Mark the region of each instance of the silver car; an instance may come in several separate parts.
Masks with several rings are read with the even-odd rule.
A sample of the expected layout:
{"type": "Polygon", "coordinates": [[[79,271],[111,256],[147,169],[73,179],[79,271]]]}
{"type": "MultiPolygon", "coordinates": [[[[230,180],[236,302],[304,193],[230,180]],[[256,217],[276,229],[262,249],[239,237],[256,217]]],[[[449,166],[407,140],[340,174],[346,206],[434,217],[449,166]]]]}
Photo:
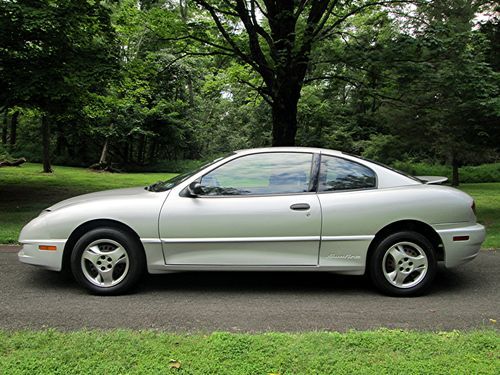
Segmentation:
{"type": "Polygon", "coordinates": [[[121,189],[88,194],[65,200],[48,208],[23,228],[18,241],[23,245],[19,255],[20,261],[57,271],[70,269],[78,282],[95,294],[119,294],[130,289],[146,270],[153,274],[177,271],[323,271],[352,275],[368,274],[376,287],[386,294],[404,296],[420,294],[428,290],[435,276],[438,261],[442,261],[446,267],[455,267],[476,257],[485,236],[485,228],[476,222],[474,201],[470,196],[458,190],[436,184],[446,179],[431,177],[415,178],[374,162],[337,151],[313,148],[286,147],[256,149],[237,151],[224,158],[218,159],[198,170],[144,187],[121,189]]]}

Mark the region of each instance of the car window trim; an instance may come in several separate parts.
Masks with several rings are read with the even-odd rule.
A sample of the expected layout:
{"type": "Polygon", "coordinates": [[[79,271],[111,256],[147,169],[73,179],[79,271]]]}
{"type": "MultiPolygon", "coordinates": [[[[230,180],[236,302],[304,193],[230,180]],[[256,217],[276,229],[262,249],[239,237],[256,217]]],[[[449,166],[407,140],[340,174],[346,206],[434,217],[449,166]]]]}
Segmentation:
{"type": "Polygon", "coordinates": [[[362,191],[373,190],[378,190],[378,175],[373,169],[366,165],[358,162],[351,159],[342,157],[337,155],[332,155],[324,153],[320,153],[319,169],[318,174],[317,187],[317,191],[316,189],[317,194],[333,193],[350,192],[362,191]],[[319,179],[322,175],[322,171],[321,164],[323,156],[341,159],[360,165],[370,170],[374,174],[375,178],[375,186],[371,187],[351,189],[338,190],[320,191],[319,179]]]}
{"type": "Polygon", "coordinates": [[[321,154],[319,153],[314,153],[313,156],[310,175],[311,177],[310,179],[309,192],[313,192],[317,193],[318,192],[319,184],[319,176],[321,164],[321,154]]]}
{"type": "MultiPolygon", "coordinates": [[[[316,172],[314,164],[315,156],[320,154],[312,151],[286,151],[278,150],[274,151],[270,151],[265,151],[246,154],[233,158],[224,163],[221,164],[199,177],[193,181],[200,181],[205,175],[214,171],[228,163],[243,157],[253,155],[278,153],[283,154],[307,154],[311,155],[311,168],[310,176],[309,191],[305,192],[285,193],[258,194],[252,195],[247,195],[243,194],[239,195],[198,195],[195,199],[206,198],[239,198],[246,197],[244,198],[263,197],[281,196],[300,195],[306,195],[317,194],[317,186],[318,182],[319,170],[320,162],[317,168],[317,175],[313,176],[311,173],[313,170],[316,172]],[[311,192],[311,181],[315,178],[316,180],[313,186],[316,186],[316,190],[311,192]]],[[[188,185],[179,192],[180,197],[189,197],[186,193],[188,185]]],[[[192,197],[189,198],[193,199],[192,197]]]]}

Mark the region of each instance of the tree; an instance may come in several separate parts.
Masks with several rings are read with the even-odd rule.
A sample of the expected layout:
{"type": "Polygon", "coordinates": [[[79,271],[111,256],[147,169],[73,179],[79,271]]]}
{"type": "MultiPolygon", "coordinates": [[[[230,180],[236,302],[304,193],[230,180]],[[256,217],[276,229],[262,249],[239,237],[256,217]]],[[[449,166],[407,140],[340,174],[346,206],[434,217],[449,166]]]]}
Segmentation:
{"type": "MultiPolygon", "coordinates": [[[[381,43],[373,41],[351,54],[348,49],[342,53],[349,61],[347,68],[349,78],[356,88],[352,94],[351,98],[362,98],[362,106],[353,113],[351,118],[358,117],[367,103],[374,103],[378,107],[368,118],[379,123],[378,127],[367,127],[373,131],[363,145],[365,156],[379,158],[387,162],[414,158],[419,160],[426,159],[432,162],[446,163],[452,166],[452,185],[459,185],[459,166],[494,161],[498,154],[498,144],[500,105],[498,98],[499,74],[492,69],[490,45],[484,33],[473,27],[473,20],[482,2],[472,0],[434,1],[431,6],[421,6],[411,18],[411,26],[403,28],[381,43]],[[352,74],[359,66],[363,73],[360,77],[352,74]],[[350,56],[359,57],[363,64],[350,60],[350,56]],[[370,99],[379,97],[375,102],[370,99]]],[[[356,42],[362,41],[364,36],[357,34],[356,42]]]]}
{"type": "Polygon", "coordinates": [[[117,65],[117,48],[114,31],[111,26],[109,9],[104,2],[57,0],[20,0],[0,2],[0,59],[1,63],[0,80],[2,87],[0,94],[0,108],[8,108],[16,105],[37,108],[43,113],[41,120],[41,131],[44,172],[51,172],[50,149],[50,122],[70,108],[81,108],[85,97],[89,92],[102,90],[106,82],[114,77],[117,65]]]}
{"type": "Polygon", "coordinates": [[[420,125],[418,140],[425,134],[423,141],[434,153],[447,161],[452,167],[452,185],[457,186],[459,182],[459,167],[466,163],[483,162],[487,160],[488,151],[493,147],[499,147],[492,135],[498,132],[498,119],[500,115],[500,102],[498,98],[500,82],[500,77],[487,62],[488,44],[487,40],[481,32],[473,29],[473,18],[483,2],[471,0],[457,0],[450,7],[449,0],[435,1],[432,8],[422,8],[427,22],[419,39],[422,46],[422,59],[427,61],[420,76],[414,78],[412,82],[414,95],[407,99],[415,114],[414,125],[420,125]]]}
{"type": "Polygon", "coordinates": [[[256,0],[216,1],[194,0],[200,10],[204,10],[212,22],[208,23],[197,14],[187,23],[182,36],[171,35],[169,40],[186,43],[179,47],[184,56],[192,54],[217,54],[234,57],[247,66],[262,79],[262,83],[244,79],[240,80],[254,89],[270,104],[272,112],[272,142],[273,146],[294,145],[297,129],[297,107],[315,44],[338,33],[344,22],[352,16],[372,7],[408,2],[403,0],[365,0],[344,2],[336,0],[323,1],[293,0],[256,0]]]}

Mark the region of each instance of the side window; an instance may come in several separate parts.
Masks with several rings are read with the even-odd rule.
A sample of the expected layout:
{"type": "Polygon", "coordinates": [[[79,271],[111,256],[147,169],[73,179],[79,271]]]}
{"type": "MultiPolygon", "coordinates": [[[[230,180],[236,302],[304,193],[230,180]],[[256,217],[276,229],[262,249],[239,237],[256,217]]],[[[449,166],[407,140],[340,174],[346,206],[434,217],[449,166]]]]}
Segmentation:
{"type": "Polygon", "coordinates": [[[359,189],[372,188],[376,187],[376,175],[372,170],[358,163],[344,159],[330,156],[322,155],[321,158],[320,177],[319,182],[319,191],[333,191],[359,189]]]}
{"type": "Polygon", "coordinates": [[[309,191],[309,187],[312,159],[313,155],[306,153],[263,153],[249,155],[234,159],[202,177],[200,182],[205,195],[256,195],[275,194],[300,193],[309,191]]]}

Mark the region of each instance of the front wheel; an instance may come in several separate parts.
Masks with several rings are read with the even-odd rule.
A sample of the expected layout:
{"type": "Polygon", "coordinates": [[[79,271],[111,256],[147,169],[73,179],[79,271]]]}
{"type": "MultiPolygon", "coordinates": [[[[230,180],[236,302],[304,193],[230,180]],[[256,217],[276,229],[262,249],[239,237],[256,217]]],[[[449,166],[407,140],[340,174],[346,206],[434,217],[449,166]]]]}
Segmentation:
{"type": "Polygon", "coordinates": [[[134,286],[143,273],[145,266],[144,254],[137,239],[125,232],[112,228],[98,228],[88,232],[81,237],[76,244],[71,256],[71,267],[73,275],[78,282],[94,294],[108,295],[124,293],[134,286]]]}
{"type": "Polygon", "coordinates": [[[407,232],[401,232],[390,235],[379,243],[376,248],[370,259],[369,272],[372,281],[377,288],[386,294],[398,296],[408,296],[419,295],[425,293],[431,285],[435,275],[437,267],[437,262],[434,249],[431,243],[422,235],[418,233],[409,231],[407,232]]]}

